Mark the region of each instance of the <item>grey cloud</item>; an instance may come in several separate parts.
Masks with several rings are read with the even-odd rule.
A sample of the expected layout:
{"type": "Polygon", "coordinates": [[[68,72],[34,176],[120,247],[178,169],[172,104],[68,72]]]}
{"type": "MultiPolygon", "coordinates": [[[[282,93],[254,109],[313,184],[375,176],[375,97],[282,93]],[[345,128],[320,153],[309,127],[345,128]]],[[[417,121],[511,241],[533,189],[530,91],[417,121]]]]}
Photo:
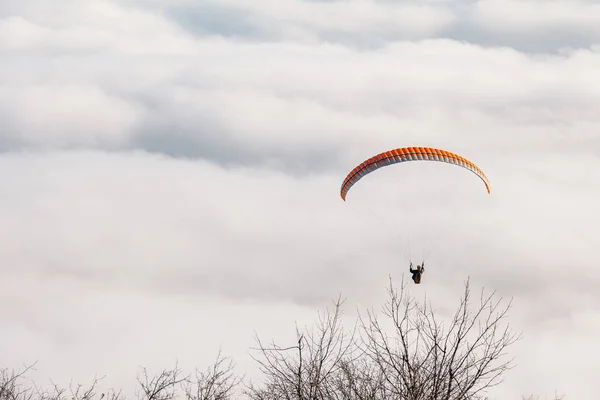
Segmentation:
{"type": "MultiPolygon", "coordinates": [[[[25,113],[47,109],[40,104],[38,108],[17,113],[23,126],[19,130],[12,104],[19,93],[8,93],[3,149],[8,150],[27,146],[31,148],[94,148],[98,146],[110,150],[143,149],[176,157],[203,158],[225,165],[258,165],[284,169],[295,174],[305,174],[311,171],[341,171],[371,152],[397,145],[400,134],[404,142],[420,140],[449,144],[458,132],[472,140],[484,137],[495,146],[508,146],[500,136],[508,129],[523,130],[525,120],[536,124],[523,138],[530,146],[560,146],[580,151],[575,141],[586,140],[593,143],[596,139],[589,136],[596,124],[593,101],[598,96],[593,87],[583,83],[585,76],[593,76],[591,67],[586,67],[584,54],[574,54],[547,60],[527,57],[514,51],[494,52],[447,41],[403,44],[368,54],[333,47],[340,57],[328,56],[322,47],[297,46],[291,50],[283,43],[268,48],[223,42],[229,51],[214,50],[219,42],[201,42],[201,56],[181,55],[166,62],[151,56],[146,64],[129,55],[122,59],[111,53],[87,58],[80,55],[64,61],[61,70],[51,69],[45,75],[21,68],[26,62],[13,52],[12,56],[19,61],[4,67],[7,74],[19,74],[20,81],[48,79],[54,83],[72,79],[85,82],[91,93],[109,94],[96,103],[112,109],[114,125],[123,117],[120,108],[131,105],[139,114],[122,136],[111,143],[102,142],[101,135],[111,124],[102,124],[107,117],[99,107],[88,118],[98,117],[96,133],[83,142],[76,116],[82,112],[59,111],[73,121],[69,127],[73,137],[66,135],[50,144],[44,143],[42,132],[26,141],[18,133],[27,133],[27,126],[53,128],[52,118],[34,125],[35,118],[25,113]],[[543,143],[542,136],[557,133],[574,116],[587,118],[587,128],[570,133],[569,140],[543,143]],[[441,72],[439,62],[425,60],[443,48],[452,48],[442,60],[453,60],[447,66],[452,68],[445,78],[436,76],[441,72]],[[475,66],[462,64],[461,55],[474,59],[484,54],[498,58],[484,63],[487,69],[482,73],[475,66]],[[257,142],[245,139],[250,135],[261,136],[260,130],[279,133],[257,142]],[[185,100],[177,101],[178,87],[191,89],[185,100]],[[574,80],[568,73],[571,69],[582,71],[581,81],[574,80]],[[509,71],[522,67],[522,75],[516,80],[509,71]],[[289,141],[285,138],[310,135],[311,139],[289,141]],[[563,79],[550,81],[546,77],[558,73],[563,79]],[[469,124],[477,124],[477,133],[465,128],[469,124]],[[320,141],[312,143],[319,136],[313,132],[322,132],[320,141]],[[414,63],[405,63],[405,57],[414,59],[414,63]],[[369,141],[363,140],[365,134],[373,135],[369,141]],[[234,91],[241,86],[246,89],[242,92],[234,91]],[[172,71],[155,73],[163,68],[172,71]],[[357,142],[365,145],[358,151],[357,142]],[[347,152],[356,149],[352,156],[347,152]]],[[[32,58],[41,64],[45,57],[32,58]]],[[[591,52],[587,56],[594,60],[597,55],[591,52]]]]}
{"type": "Polygon", "coordinates": [[[326,170],[340,166],[336,152],[339,148],[323,146],[308,146],[302,149],[266,144],[262,145],[244,141],[209,115],[198,116],[191,124],[179,121],[175,112],[168,117],[158,120],[151,117],[139,127],[131,142],[130,149],[143,149],[152,153],[163,154],[176,158],[203,159],[228,168],[232,167],[245,166],[267,167],[286,171],[294,175],[298,174],[302,175],[309,174],[317,170],[326,170]]]}
{"type": "Polygon", "coordinates": [[[274,25],[265,22],[270,21],[260,20],[257,15],[247,11],[225,6],[219,6],[211,3],[197,7],[191,7],[177,6],[169,7],[164,11],[164,15],[176,21],[184,28],[195,35],[201,36],[208,35],[217,35],[229,38],[238,38],[258,40],[273,40],[277,30],[269,27],[274,25]]]}
{"type": "Polygon", "coordinates": [[[227,138],[227,135],[216,135],[212,133],[204,136],[195,129],[192,135],[174,126],[160,128],[154,124],[155,133],[145,129],[134,142],[134,148],[142,148],[152,153],[165,154],[177,158],[201,159],[210,161],[225,167],[252,166],[260,168],[267,167],[275,169],[284,170],[293,175],[304,175],[312,173],[316,170],[323,171],[339,165],[334,154],[336,149],[307,149],[301,152],[293,149],[268,148],[256,149],[243,143],[227,138]]]}
{"type": "Polygon", "coordinates": [[[523,32],[497,31],[483,27],[479,24],[474,24],[471,19],[460,20],[449,27],[442,29],[438,36],[459,41],[463,41],[489,47],[509,47],[521,52],[533,54],[559,54],[566,49],[590,48],[600,42],[600,35],[594,31],[583,29],[579,26],[574,26],[570,28],[563,27],[549,28],[524,34],[523,32]]]}
{"type": "MultiPolygon", "coordinates": [[[[515,29],[511,30],[510,22],[490,24],[480,15],[479,1],[446,3],[442,4],[431,3],[432,10],[447,10],[454,18],[433,31],[395,32],[392,26],[358,30],[326,29],[317,30],[316,34],[322,41],[339,44],[363,50],[384,48],[388,43],[407,40],[445,38],[490,47],[509,47],[519,51],[535,54],[556,54],[564,49],[581,48],[588,48],[600,42],[600,33],[594,25],[583,25],[574,19],[570,25],[561,21],[541,27],[533,27],[529,30],[523,31],[515,29]],[[500,24],[503,29],[497,29],[500,24]]],[[[297,22],[290,21],[284,22],[262,14],[259,8],[250,7],[242,9],[231,6],[221,6],[216,3],[207,2],[203,5],[170,7],[166,5],[165,14],[193,33],[201,35],[211,34],[234,38],[270,41],[279,41],[285,39],[284,26],[303,26],[297,22]]],[[[403,3],[377,2],[381,8],[402,5],[412,5],[411,1],[403,3]]],[[[309,3],[322,4],[318,1],[309,3]]]]}

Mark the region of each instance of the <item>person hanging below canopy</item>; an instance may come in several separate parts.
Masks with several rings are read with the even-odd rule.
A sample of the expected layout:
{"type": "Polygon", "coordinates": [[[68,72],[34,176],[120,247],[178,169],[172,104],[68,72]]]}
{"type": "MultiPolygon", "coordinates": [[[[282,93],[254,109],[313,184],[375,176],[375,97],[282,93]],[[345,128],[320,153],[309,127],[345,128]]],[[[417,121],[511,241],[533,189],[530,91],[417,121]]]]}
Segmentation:
{"type": "Polygon", "coordinates": [[[421,265],[417,265],[417,268],[415,269],[412,268],[413,265],[412,262],[410,263],[409,270],[412,275],[412,280],[413,280],[415,284],[420,284],[422,275],[424,272],[424,260],[421,265]]]}

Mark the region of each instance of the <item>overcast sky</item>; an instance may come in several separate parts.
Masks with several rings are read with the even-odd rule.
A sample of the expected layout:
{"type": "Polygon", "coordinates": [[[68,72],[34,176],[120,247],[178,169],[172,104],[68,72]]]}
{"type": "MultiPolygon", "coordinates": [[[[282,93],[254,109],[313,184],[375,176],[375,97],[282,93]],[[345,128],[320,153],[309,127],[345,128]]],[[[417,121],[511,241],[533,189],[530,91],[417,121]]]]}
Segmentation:
{"type": "Polygon", "coordinates": [[[492,394],[503,400],[531,393],[549,397],[556,391],[576,400],[596,399],[600,346],[600,272],[596,258],[600,244],[600,6],[596,1],[513,0],[466,1],[288,0],[4,0],[0,1],[0,367],[15,367],[38,360],[37,370],[29,376],[38,383],[83,381],[105,374],[108,385],[130,389],[139,367],[169,368],[178,358],[184,368],[206,367],[220,348],[238,362],[239,371],[253,377],[254,365],[248,353],[255,332],[267,340],[294,341],[294,323],[311,323],[322,308],[340,293],[348,298],[348,311],[381,304],[389,275],[399,281],[410,257],[415,263],[428,256],[422,285],[411,287],[413,295],[426,295],[438,306],[457,304],[464,280],[470,276],[475,291],[486,288],[515,301],[510,320],[524,337],[511,351],[518,365],[492,394]],[[433,146],[456,152],[478,164],[491,180],[491,195],[476,176],[461,168],[435,163],[408,163],[378,171],[353,186],[345,202],[338,197],[341,181],[355,165],[381,151],[404,146],[433,146]]]}

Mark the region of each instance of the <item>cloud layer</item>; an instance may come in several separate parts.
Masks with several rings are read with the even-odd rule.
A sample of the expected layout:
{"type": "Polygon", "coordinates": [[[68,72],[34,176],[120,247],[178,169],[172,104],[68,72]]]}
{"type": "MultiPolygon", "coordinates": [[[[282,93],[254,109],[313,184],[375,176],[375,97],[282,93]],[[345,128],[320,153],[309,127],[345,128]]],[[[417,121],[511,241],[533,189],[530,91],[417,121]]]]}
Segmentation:
{"type": "Polygon", "coordinates": [[[389,273],[399,279],[410,259],[429,256],[425,284],[417,288],[440,306],[459,299],[461,284],[469,275],[474,283],[516,299],[513,320],[526,335],[516,352],[519,365],[495,393],[502,399],[532,392],[549,396],[557,390],[577,399],[595,398],[588,372],[600,369],[599,361],[591,358],[600,329],[596,259],[600,171],[600,79],[600,14],[594,2],[542,1],[266,1],[78,1],[5,0],[0,6],[0,173],[3,182],[0,206],[0,316],[8,328],[1,333],[0,358],[13,365],[39,359],[39,379],[90,379],[94,373],[106,373],[114,386],[129,386],[138,365],[164,367],[178,357],[189,365],[210,363],[220,345],[250,373],[253,366],[246,353],[254,332],[287,339],[295,320],[310,322],[318,310],[341,292],[360,308],[379,303],[389,273]],[[430,163],[410,163],[376,172],[352,188],[345,203],[339,197],[339,184],[352,166],[381,151],[411,145],[441,147],[461,154],[477,163],[492,181],[491,196],[475,176],[457,167],[430,163]]]}

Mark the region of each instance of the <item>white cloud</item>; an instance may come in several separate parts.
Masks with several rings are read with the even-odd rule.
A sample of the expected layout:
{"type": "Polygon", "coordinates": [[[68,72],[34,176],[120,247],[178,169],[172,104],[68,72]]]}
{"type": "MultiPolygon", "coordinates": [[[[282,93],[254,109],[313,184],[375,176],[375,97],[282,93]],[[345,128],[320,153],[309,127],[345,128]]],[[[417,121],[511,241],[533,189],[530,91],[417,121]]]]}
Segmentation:
{"type": "Polygon", "coordinates": [[[193,42],[176,24],[166,20],[156,13],[122,7],[113,2],[99,0],[65,1],[53,3],[52,8],[47,8],[48,2],[32,0],[25,2],[7,2],[7,17],[0,21],[0,47],[9,50],[35,50],[47,53],[59,53],[67,51],[90,53],[109,51],[116,55],[120,53],[145,53],[164,54],[179,53],[192,50],[193,42]]]}
{"type": "Polygon", "coordinates": [[[122,144],[133,131],[142,111],[116,96],[111,96],[97,87],[55,83],[48,85],[32,85],[28,87],[21,85],[14,85],[0,91],[0,102],[6,123],[11,126],[15,133],[20,134],[20,139],[30,144],[53,147],[80,145],[92,146],[99,145],[109,147],[122,144]]]}
{"type": "Polygon", "coordinates": [[[592,4],[554,2],[534,16],[522,16],[531,3],[472,3],[300,2],[168,2],[53,1],[6,1],[0,4],[0,179],[4,182],[0,190],[0,318],[7,322],[0,341],[0,358],[13,365],[39,358],[38,379],[90,379],[94,373],[107,373],[111,385],[129,387],[138,366],[165,367],[179,357],[187,365],[203,366],[215,357],[219,344],[251,375],[253,365],[246,354],[254,331],[285,339],[295,320],[310,322],[321,306],[341,292],[360,308],[378,303],[389,273],[398,278],[410,253],[414,261],[432,249],[425,284],[417,288],[441,306],[458,298],[462,281],[470,275],[474,283],[515,298],[514,323],[526,333],[516,352],[519,365],[496,394],[508,398],[529,392],[551,395],[555,389],[577,399],[593,398],[586,372],[599,369],[598,360],[583,357],[595,351],[600,305],[595,257],[600,191],[599,81],[600,52],[587,44],[598,42],[592,4]],[[480,165],[492,182],[491,196],[470,172],[447,165],[414,163],[378,171],[353,187],[345,203],[339,197],[339,185],[350,168],[377,152],[406,145],[436,146],[460,153],[480,165]],[[565,46],[551,38],[543,45],[531,39],[536,35],[588,26],[586,37],[565,46]],[[536,51],[522,52],[510,35],[517,35],[536,51]],[[485,45],[501,29],[505,37],[497,48],[485,45]],[[469,34],[467,43],[456,40],[458,27],[469,34]],[[410,16],[411,25],[396,22],[410,16]]]}

